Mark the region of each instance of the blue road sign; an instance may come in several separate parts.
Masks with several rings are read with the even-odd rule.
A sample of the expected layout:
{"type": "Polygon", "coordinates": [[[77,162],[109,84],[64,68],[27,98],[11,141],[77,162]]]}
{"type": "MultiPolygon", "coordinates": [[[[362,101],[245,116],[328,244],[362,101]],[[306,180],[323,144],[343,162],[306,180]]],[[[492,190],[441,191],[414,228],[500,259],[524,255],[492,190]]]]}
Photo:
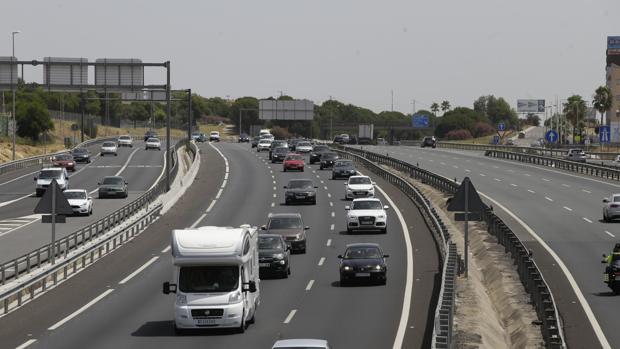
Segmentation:
{"type": "Polygon", "coordinates": [[[599,139],[600,143],[609,143],[611,140],[611,131],[610,126],[600,126],[599,129],[599,139]]]}
{"type": "Polygon", "coordinates": [[[500,140],[500,136],[497,136],[497,135],[493,137],[493,144],[495,144],[495,145],[499,144],[500,140]]]}
{"type": "Polygon", "coordinates": [[[498,122],[497,129],[499,131],[505,131],[505,123],[501,122],[499,124],[498,122]]]}
{"type": "Polygon", "coordinates": [[[558,141],[559,137],[558,133],[554,130],[548,130],[545,134],[545,139],[550,143],[555,143],[558,141]]]}
{"type": "Polygon", "coordinates": [[[414,114],[412,117],[412,124],[414,128],[429,128],[429,117],[428,115],[420,114],[414,114]]]}

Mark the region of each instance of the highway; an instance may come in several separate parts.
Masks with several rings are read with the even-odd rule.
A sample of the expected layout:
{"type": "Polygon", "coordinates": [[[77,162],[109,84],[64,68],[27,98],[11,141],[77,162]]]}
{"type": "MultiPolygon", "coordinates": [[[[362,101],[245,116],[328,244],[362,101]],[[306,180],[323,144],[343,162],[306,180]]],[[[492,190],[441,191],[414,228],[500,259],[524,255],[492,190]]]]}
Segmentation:
{"type": "Polygon", "coordinates": [[[600,263],[603,253],[609,254],[615,243],[620,241],[620,222],[606,223],[602,221],[603,198],[620,191],[620,183],[582,176],[568,172],[516,162],[484,157],[482,152],[464,151],[411,147],[364,146],[364,149],[390,155],[447,177],[461,180],[468,175],[479,192],[487,195],[486,201],[495,207],[500,216],[504,216],[521,239],[535,250],[534,256],[539,265],[544,261],[543,273],[550,283],[565,322],[567,339],[581,343],[596,343],[593,330],[588,324],[587,314],[574,307],[580,300],[565,280],[557,280],[562,273],[556,264],[530,234],[520,227],[516,218],[525,222],[559,257],[570,271],[609,343],[620,344],[620,334],[617,330],[617,311],[620,307],[620,297],[614,297],[602,280],[604,266],[600,263]],[[511,211],[512,215],[499,211],[497,202],[511,211]]]}
{"type": "MultiPolygon", "coordinates": [[[[93,198],[93,216],[75,216],[67,217],[67,224],[57,224],[56,233],[57,238],[61,238],[103,217],[133,200],[151,187],[163,172],[164,158],[164,151],[145,150],[143,141],[135,141],[133,148],[123,147],[118,149],[118,156],[99,156],[99,145],[91,146],[92,160],[90,164],[78,164],[75,172],[70,172],[70,189],[85,189],[90,192],[93,198]],[[98,199],[97,194],[98,183],[104,176],[121,175],[129,184],[129,197],[125,199],[98,199]]],[[[20,256],[50,242],[51,231],[50,224],[42,224],[38,215],[32,213],[40,198],[34,195],[35,183],[33,179],[38,173],[39,167],[31,167],[3,175],[0,180],[0,261],[4,262],[20,256]]]]}
{"type": "Polygon", "coordinates": [[[134,240],[53,290],[0,320],[0,337],[5,347],[52,348],[114,348],[202,346],[217,348],[270,348],[276,339],[305,337],[326,338],[334,348],[390,348],[395,341],[402,340],[402,348],[428,348],[428,335],[434,313],[431,298],[437,285],[439,269],[436,246],[416,207],[395,188],[379,179],[375,179],[391,200],[379,194],[384,204],[390,205],[387,234],[346,234],[343,180],[331,180],[331,171],[319,171],[317,166],[308,166],[303,173],[282,172],[282,165],[266,162],[267,153],[258,154],[247,145],[222,143],[215,146],[200,144],[202,165],[192,186],[173,208],[134,240]],[[292,275],[287,279],[261,279],[261,303],[254,324],[243,334],[234,334],[229,331],[208,331],[186,336],[174,336],[172,319],[173,296],[161,294],[162,282],[170,280],[172,271],[169,243],[171,229],[208,225],[237,226],[246,222],[258,226],[265,224],[269,212],[301,212],[305,225],[310,225],[307,254],[292,255],[292,275]],[[387,286],[366,285],[339,287],[337,256],[348,242],[379,242],[389,256],[387,286]],[[282,188],[290,178],[312,178],[318,187],[316,206],[284,206],[282,188]],[[412,258],[412,270],[407,269],[407,258],[412,258]],[[396,213],[397,208],[402,214],[402,222],[396,213]],[[409,286],[411,293],[404,293],[409,286]]]}

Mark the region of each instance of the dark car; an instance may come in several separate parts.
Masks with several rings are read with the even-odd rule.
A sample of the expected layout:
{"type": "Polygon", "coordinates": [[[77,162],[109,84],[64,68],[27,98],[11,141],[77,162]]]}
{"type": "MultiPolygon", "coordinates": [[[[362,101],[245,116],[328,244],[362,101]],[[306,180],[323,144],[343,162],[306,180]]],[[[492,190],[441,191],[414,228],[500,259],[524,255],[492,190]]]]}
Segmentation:
{"type": "Polygon", "coordinates": [[[326,152],[321,154],[320,163],[320,169],[322,170],[326,168],[332,168],[335,162],[339,159],[339,155],[333,152],[326,152]]]}
{"type": "Polygon", "coordinates": [[[287,186],[283,186],[286,189],[285,194],[285,204],[289,205],[288,204],[300,202],[316,204],[316,190],[317,186],[314,186],[312,180],[308,179],[294,179],[289,181],[287,186]]]}
{"type": "Polygon", "coordinates": [[[313,148],[312,153],[311,151],[309,160],[310,164],[314,164],[316,162],[320,162],[321,153],[329,151],[331,149],[326,145],[315,145],[313,148]]]}
{"type": "Polygon", "coordinates": [[[241,143],[246,143],[250,141],[250,137],[245,133],[242,133],[239,137],[238,142],[241,143]]]}
{"type": "Polygon", "coordinates": [[[428,137],[424,137],[421,143],[421,148],[428,147],[436,148],[436,140],[434,136],[426,136],[428,137]]]}
{"type": "Polygon", "coordinates": [[[340,285],[343,286],[354,280],[373,281],[385,285],[387,280],[387,268],[386,259],[390,255],[384,255],[379,245],[375,243],[356,243],[347,245],[344,255],[339,255],[340,263],[340,285]]]}
{"type": "Polygon", "coordinates": [[[282,235],[276,234],[259,234],[258,239],[259,265],[259,277],[262,278],[268,275],[277,275],[286,278],[291,274],[289,258],[290,256],[290,249],[282,235]]]}
{"type": "Polygon", "coordinates": [[[333,142],[335,144],[344,144],[348,142],[348,139],[345,143],[345,140],[343,136],[339,135],[334,137],[333,142]]]}
{"type": "Polygon", "coordinates": [[[288,144],[286,141],[282,140],[274,140],[271,144],[270,148],[269,149],[269,160],[271,160],[273,151],[275,148],[284,147],[288,148],[288,144]]]}
{"type": "Polygon", "coordinates": [[[158,133],[152,130],[150,130],[146,132],[144,136],[144,141],[148,140],[150,138],[159,138],[158,133]]]}
{"type": "Polygon", "coordinates": [[[90,163],[91,161],[90,157],[91,155],[87,148],[77,148],[72,151],[72,155],[75,162],[83,162],[90,163]]]}
{"type": "Polygon", "coordinates": [[[260,139],[260,137],[258,136],[254,137],[253,136],[251,143],[251,148],[256,148],[260,139]]]}
{"type": "Polygon", "coordinates": [[[55,156],[54,155],[52,162],[53,167],[61,167],[73,172],[76,170],[75,167],[75,161],[72,155],[70,154],[60,154],[55,156]]]}
{"type": "Polygon", "coordinates": [[[207,139],[206,135],[203,134],[205,133],[195,132],[193,133],[192,134],[192,138],[195,142],[199,142],[203,143],[207,141],[207,139]]]}
{"type": "Polygon", "coordinates": [[[289,148],[287,147],[277,147],[272,151],[271,162],[274,163],[279,162],[283,162],[286,156],[289,152],[289,148]]]}
{"type": "Polygon", "coordinates": [[[306,253],[306,232],[309,228],[308,226],[304,226],[300,213],[279,213],[273,214],[269,214],[268,224],[260,228],[270,234],[276,234],[282,236],[292,252],[306,253]]]}
{"type": "Polygon", "coordinates": [[[102,182],[98,183],[99,186],[98,191],[98,198],[113,197],[117,197],[128,198],[128,191],[127,182],[120,176],[107,176],[103,178],[102,182]]]}
{"type": "Polygon", "coordinates": [[[291,151],[295,151],[297,143],[298,143],[303,140],[301,139],[291,139],[288,144],[289,148],[291,151]]]}
{"type": "Polygon", "coordinates": [[[357,174],[353,161],[351,160],[340,159],[335,162],[333,166],[332,173],[332,179],[341,178],[347,178],[357,174]]]}
{"type": "Polygon", "coordinates": [[[373,144],[373,142],[371,138],[365,137],[360,137],[357,144],[362,145],[369,145],[373,144]]]}

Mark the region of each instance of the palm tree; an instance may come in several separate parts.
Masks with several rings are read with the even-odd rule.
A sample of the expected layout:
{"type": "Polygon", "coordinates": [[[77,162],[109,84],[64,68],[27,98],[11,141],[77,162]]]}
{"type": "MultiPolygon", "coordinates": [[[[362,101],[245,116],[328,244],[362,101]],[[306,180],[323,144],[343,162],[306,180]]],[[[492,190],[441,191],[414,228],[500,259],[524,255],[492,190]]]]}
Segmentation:
{"type": "Polygon", "coordinates": [[[442,101],[441,106],[441,110],[444,112],[449,111],[451,107],[449,101],[442,101]]]}
{"type": "Polygon", "coordinates": [[[595,94],[593,96],[593,106],[601,115],[600,125],[603,126],[603,115],[611,108],[612,102],[612,96],[610,88],[606,86],[600,86],[595,90],[595,94]]]}
{"type": "Polygon", "coordinates": [[[580,95],[574,95],[569,97],[564,105],[563,111],[567,119],[571,124],[573,128],[573,144],[575,141],[576,129],[581,130],[584,124],[583,120],[585,116],[587,108],[586,102],[582,98],[580,95]]]}
{"type": "Polygon", "coordinates": [[[435,102],[434,101],[430,107],[431,111],[436,114],[437,114],[440,109],[440,107],[438,103],[435,102]]]}

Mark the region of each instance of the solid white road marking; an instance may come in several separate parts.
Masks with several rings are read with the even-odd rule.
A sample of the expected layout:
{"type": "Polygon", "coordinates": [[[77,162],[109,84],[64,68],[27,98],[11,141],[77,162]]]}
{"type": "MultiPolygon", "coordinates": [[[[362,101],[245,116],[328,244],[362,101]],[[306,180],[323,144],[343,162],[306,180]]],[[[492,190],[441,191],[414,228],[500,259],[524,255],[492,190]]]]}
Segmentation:
{"type": "Polygon", "coordinates": [[[214,199],[208,207],[205,212],[208,213],[211,211],[217,200],[214,199]]]}
{"type": "Polygon", "coordinates": [[[585,217],[582,217],[584,221],[589,222],[587,223],[592,223],[592,220],[589,219],[585,217]]]}
{"type": "Polygon", "coordinates": [[[38,340],[34,339],[29,339],[29,340],[25,342],[19,346],[14,349],[24,349],[26,348],[38,340]]]}
{"type": "Polygon", "coordinates": [[[109,294],[115,290],[113,289],[108,289],[91,301],[55,324],[47,329],[51,331],[56,329],[80,314],[105,297],[109,294]]]}
{"type": "Polygon", "coordinates": [[[314,280],[310,280],[307,285],[305,289],[307,291],[311,290],[312,287],[314,283],[314,280]]]}
{"type": "Polygon", "coordinates": [[[159,258],[159,256],[154,256],[148,261],[129,275],[119,282],[120,285],[124,284],[145,269],[159,258]]]}
{"type": "Polygon", "coordinates": [[[569,211],[574,211],[570,208],[565,206],[563,208],[569,211]]]}
{"type": "Polygon", "coordinates": [[[216,196],[216,199],[219,199],[223,191],[224,190],[220,188],[216,196]]]}
{"type": "Polygon", "coordinates": [[[322,266],[325,260],[325,257],[321,257],[318,263],[318,266],[322,266]]]}
{"type": "Polygon", "coordinates": [[[332,241],[332,239],[328,239],[326,245],[328,247],[331,245],[332,241]]]}
{"type": "Polygon", "coordinates": [[[614,235],[608,231],[606,231],[604,232],[613,238],[615,238],[615,235],[614,235]]]}
{"type": "Polygon", "coordinates": [[[160,252],[162,253],[167,253],[169,250],[170,252],[171,246],[169,245],[160,252]]]}
{"type": "Polygon", "coordinates": [[[283,323],[286,324],[290,323],[295,314],[296,314],[297,310],[298,309],[293,309],[288,315],[284,321],[283,323]]]}

